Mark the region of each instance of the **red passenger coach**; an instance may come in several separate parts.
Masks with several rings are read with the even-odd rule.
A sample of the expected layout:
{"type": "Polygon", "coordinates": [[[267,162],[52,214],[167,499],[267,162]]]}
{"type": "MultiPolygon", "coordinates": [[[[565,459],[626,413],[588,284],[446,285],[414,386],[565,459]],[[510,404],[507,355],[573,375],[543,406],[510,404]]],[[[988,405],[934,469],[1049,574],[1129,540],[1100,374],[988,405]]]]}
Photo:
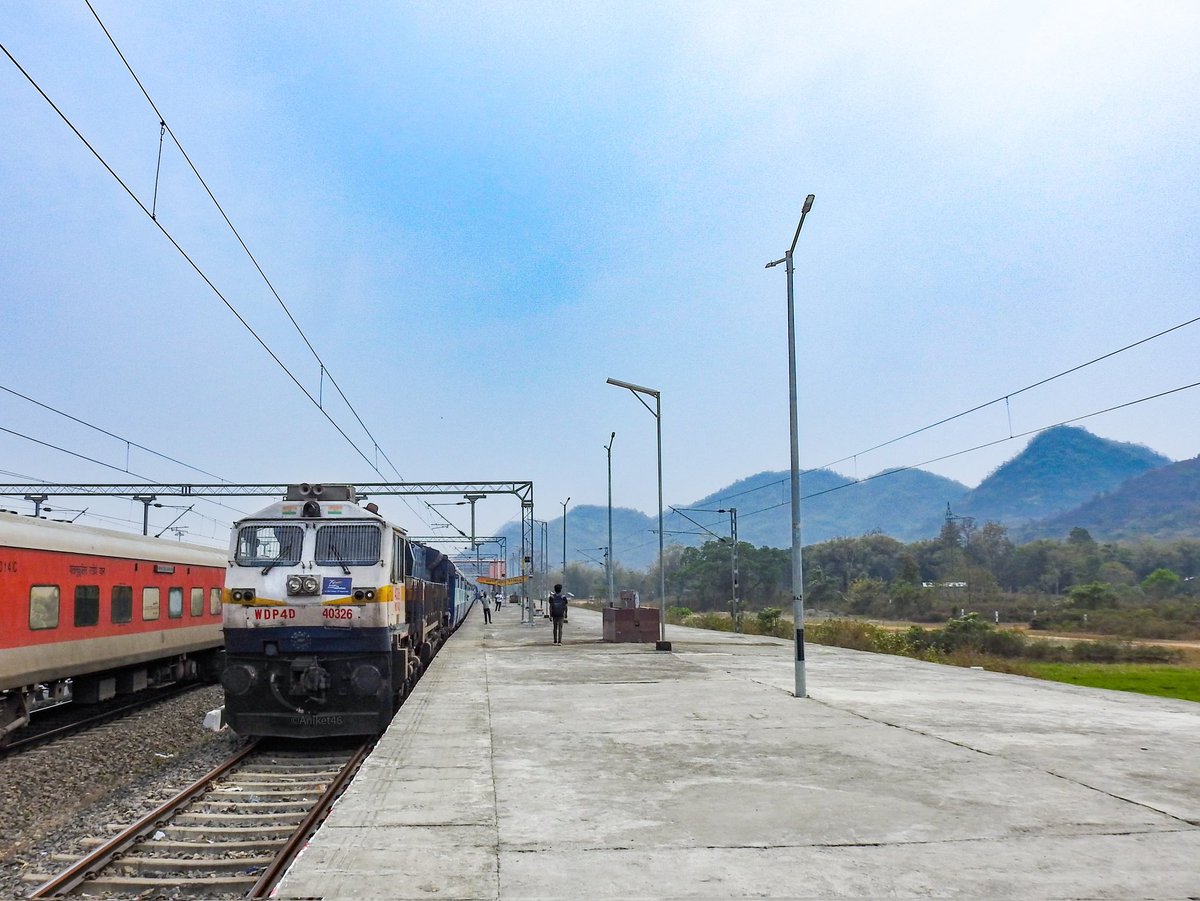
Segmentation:
{"type": "Polygon", "coordinates": [[[29,721],[29,714],[39,705],[66,700],[93,703],[158,684],[192,678],[217,679],[221,667],[221,593],[227,560],[224,552],[199,546],[0,513],[0,742],[29,721]]]}

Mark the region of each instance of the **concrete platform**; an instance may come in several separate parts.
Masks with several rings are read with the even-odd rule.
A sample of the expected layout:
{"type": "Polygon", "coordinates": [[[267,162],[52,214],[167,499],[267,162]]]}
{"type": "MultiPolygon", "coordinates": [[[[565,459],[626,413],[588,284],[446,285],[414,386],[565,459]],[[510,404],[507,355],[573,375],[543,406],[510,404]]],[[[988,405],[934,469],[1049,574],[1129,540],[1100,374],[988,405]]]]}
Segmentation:
{"type": "Polygon", "coordinates": [[[502,608],[485,627],[477,610],[445,647],[315,839],[283,880],[276,897],[290,899],[660,899],[937,897],[1115,899],[1200,897],[1200,704],[1071,686],[819,646],[808,647],[808,699],[792,698],[793,664],[789,642],[667,626],[671,654],[642,645],[602,644],[600,614],[573,609],[561,646],[552,646],[548,621],[522,627],[517,608],[502,608]]]}

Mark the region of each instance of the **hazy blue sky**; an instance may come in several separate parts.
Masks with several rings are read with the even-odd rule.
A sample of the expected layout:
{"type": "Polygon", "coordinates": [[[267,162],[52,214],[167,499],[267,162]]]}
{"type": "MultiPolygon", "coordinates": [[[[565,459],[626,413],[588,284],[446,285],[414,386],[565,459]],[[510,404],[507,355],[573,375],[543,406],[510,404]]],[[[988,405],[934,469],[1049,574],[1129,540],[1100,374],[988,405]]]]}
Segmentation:
{"type": "MultiPolygon", "coordinates": [[[[629,393],[604,384],[609,376],[662,389],[666,502],[683,505],[753,472],[788,467],[786,304],[784,268],[763,269],[790,244],[805,194],[817,195],[796,252],[802,463],[860,476],[933,458],[1199,381],[1197,324],[880,452],[856,453],[1199,315],[1200,3],[1171,3],[138,3],[94,0],[96,9],[190,156],[394,466],[407,481],[533,479],[539,519],[559,516],[561,503],[606,503],[605,443],[613,430],[614,503],[655,510],[655,421],[629,393]]],[[[6,58],[0,57],[2,385],[232,482],[379,481],[6,58]]],[[[159,122],[82,0],[7,0],[0,9],[0,40],[147,206],[154,191],[159,122]]],[[[312,394],[321,392],[320,369],[167,138],[158,189],[157,217],[312,394]]],[[[0,391],[0,426],[158,481],[204,482],[210,477],[162,461],[0,391]]],[[[1200,454],[1197,388],[1078,423],[1104,437],[1146,444],[1177,460],[1200,454]]],[[[122,474],[0,432],[0,479],[107,482],[122,474]]],[[[927,467],[972,485],[1024,446],[1027,437],[927,467]]],[[[481,533],[514,517],[516,502],[490,498],[478,506],[481,533]]],[[[339,402],[327,409],[373,460],[372,443],[339,402]]],[[[190,520],[194,537],[224,534],[216,521],[190,520]]],[[[140,506],[115,504],[110,514],[140,520],[140,506]]],[[[397,503],[393,516],[418,531],[426,528],[397,503]]],[[[445,511],[465,526],[465,508],[445,511]]]]}

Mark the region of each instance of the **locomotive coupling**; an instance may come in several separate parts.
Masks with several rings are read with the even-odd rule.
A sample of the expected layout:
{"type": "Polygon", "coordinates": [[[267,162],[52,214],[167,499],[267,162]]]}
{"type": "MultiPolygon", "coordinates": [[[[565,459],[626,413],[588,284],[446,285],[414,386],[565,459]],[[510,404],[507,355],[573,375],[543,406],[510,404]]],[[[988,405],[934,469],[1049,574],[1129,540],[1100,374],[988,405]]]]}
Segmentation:
{"type": "Polygon", "coordinates": [[[292,684],[291,689],[291,694],[305,694],[311,697],[322,696],[332,683],[332,678],[328,670],[323,667],[316,658],[296,658],[291,663],[292,684]]]}

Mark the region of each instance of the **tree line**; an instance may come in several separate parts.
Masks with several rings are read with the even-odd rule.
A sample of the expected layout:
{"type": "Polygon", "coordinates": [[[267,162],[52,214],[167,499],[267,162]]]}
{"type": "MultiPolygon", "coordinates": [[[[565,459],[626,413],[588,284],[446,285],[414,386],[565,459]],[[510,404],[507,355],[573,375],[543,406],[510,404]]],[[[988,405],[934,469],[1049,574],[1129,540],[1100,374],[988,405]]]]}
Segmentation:
{"type": "MultiPolygon", "coordinates": [[[[932,623],[972,611],[1009,622],[1028,621],[1035,627],[1076,628],[1161,638],[1200,634],[1200,541],[1187,539],[1170,542],[1096,542],[1084,528],[1074,528],[1064,541],[1044,539],[1019,545],[1010,540],[1006,527],[993,521],[977,528],[971,520],[948,519],[937,538],[905,543],[880,533],[830,540],[803,549],[806,609],[932,623]]],[[[732,598],[732,549],[727,541],[710,541],[698,547],[669,546],[664,554],[668,604],[696,611],[730,611],[732,598]]],[[[738,591],[743,611],[791,606],[791,550],[738,543],[738,591]]],[[[607,580],[601,568],[570,564],[566,576],[567,589],[580,596],[607,597],[607,580]]],[[[616,567],[616,589],[637,589],[645,602],[658,603],[659,573],[657,563],[643,572],[616,567]]]]}

